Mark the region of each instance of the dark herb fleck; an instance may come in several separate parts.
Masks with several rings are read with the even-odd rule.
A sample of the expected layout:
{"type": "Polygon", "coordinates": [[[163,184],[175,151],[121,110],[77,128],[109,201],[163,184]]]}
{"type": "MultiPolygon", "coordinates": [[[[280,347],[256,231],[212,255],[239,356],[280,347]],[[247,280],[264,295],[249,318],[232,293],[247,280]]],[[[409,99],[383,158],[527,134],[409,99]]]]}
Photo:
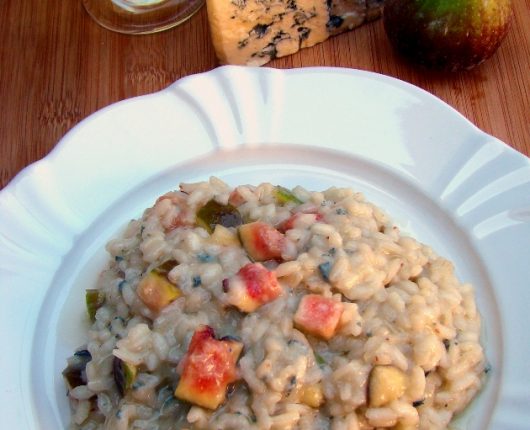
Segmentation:
{"type": "Polygon", "coordinates": [[[336,210],[336,214],[341,215],[346,215],[347,213],[346,209],[342,208],[337,208],[336,210]]]}
{"type": "Polygon", "coordinates": [[[448,339],[443,339],[443,343],[445,347],[446,351],[448,351],[450,347],[450,340],[448,339]]]}
{"type": "Polygon", "coordinates": [[[487,374],[490,372],[491,372],[492,368],[491,364],[488,363],[485,367],[484,369],[484,373],[487,374]]]}
{"type": "Polygon", "coordinates": [[[123,280],[119,282],[118,287],[120,293],[122,292],[124,287],[127,282],[126,280],[123,280]]]}
{"type": "Polygon", "coordinates": [[[200,253],[202,254],[198,254],[197,257],[200,262],[206,263],[213,262],[215,259],[215,257],[207,253],[200,253]]]}
{"type": "Polygon", "coordinates": [[[315,360],[318,366],[321,367],[325,366],[327,363],[325,359],[319,354],[315,352],[314,354],[315,356],[315,360]]]}
{"type": "Polygon", "coordinates": [[[287,395],[289,395],[294,388],[295,388],[297,383],[297,379],[296,376],[293,376],[289,379],[288,384],[286,390],[287,391],[287,395]]]}
{"type": "Polygon", "coordinates": [[[227,397],[230,398],[233,393],[234,393],[236,389],[236,384],[234,383],[232,383],[227,386],[226,393],[227,397]]]}
{"type": "Polygon", "coordinates": [[[145,385],[142,381],[138,380],[136,380],[132,385],[132,389],[135,390],[139,389],[140,388],[145,385]]]}
{"type": "Polygon", "coordinates": [[[241,342],[241,340],[239,337],[232,335],[226,335],[222,337],[219,339],[222,341],[224,341],[241,342]]]}
{"type": "Polygon", "coordinates": [[[424,404],[424,400],[420,400],[418,401],[414,401],[412,404],[413,407],[418,407],[424,404]]]}
{"type": "Polygon", "coordinates": [[[325,263],[321,263],[318,267],[320,273],[322,277],[325,281],[329,282],[329,275],[331,271],[331,262],[323,262],[325,263]]]}
{"type": "Polygon", "coordinates": [[[193,283],[192,285],[194,288],[199,287],[202,283],[201,277],[197,275],[193,277],[192,282],[193,283]]]}
{"type": "Polygon", "coordinates": [[[74,356],[78,357],[87,358],[90,360],[92,359],[91,355],[89,351],[85,349],[86,350],[80,350],[75,352],[74,355],[74,356]]]}
{"type": "Polygon", "coordinates": [[[119,255],[115,256],[115,261],[119,263],[120,262],[124,260],[124,257],[119,255]]]}
{"type": "Polygon", "coordinates": [[[235,411],[234,414],[240,416],[245,417],[250,424],[255,423],[258,421],[254,415],[250,416],[247,415],[239,411],[235,411]]]}

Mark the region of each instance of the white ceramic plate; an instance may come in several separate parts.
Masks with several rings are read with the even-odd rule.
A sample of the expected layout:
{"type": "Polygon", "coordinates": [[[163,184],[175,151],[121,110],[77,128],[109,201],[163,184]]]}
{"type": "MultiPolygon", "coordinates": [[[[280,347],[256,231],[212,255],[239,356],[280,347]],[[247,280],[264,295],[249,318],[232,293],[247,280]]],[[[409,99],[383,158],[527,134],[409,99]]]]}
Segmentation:
{"type": "Polygon", "coordinates": [[[301,184],[310,189],[323,189],[332,185],[351,186],[364,192],[368,199],[386,209],[401,227],[455,262],[460,279],[474,283],[483,321],[486,352],[492,368],[485,388],[455,428],[524,430],[530,424],[530,311],[530,160],[473,126],[453,109],[431,95],[404,82],[371,73],[345,69],[313,68],[285,71],[269,69],[226,67],[180,80],[162,92],[121,102],[94,114],[70,131],[50,155],[21,172],[0,194],[0,266],[1,310],[0,399],[3,429],[58,429],[66,426],[69,413],[61,373],[67,356],[84,341],[84,289],[91,285],[105,262],[104,244],[130,219],[138,216],[160,194],[176,187],[180,181],[190,182],[216,175],[234,185],[267,181],[290,186],[301,184]]]}

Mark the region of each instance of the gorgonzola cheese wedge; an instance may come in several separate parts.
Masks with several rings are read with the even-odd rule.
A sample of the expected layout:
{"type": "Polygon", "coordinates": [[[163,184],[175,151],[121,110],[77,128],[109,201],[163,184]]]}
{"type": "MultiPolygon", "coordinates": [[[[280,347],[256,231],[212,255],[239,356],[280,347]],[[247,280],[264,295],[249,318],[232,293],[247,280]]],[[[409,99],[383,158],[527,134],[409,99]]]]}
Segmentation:
{"type": "Polygon", "coordinates": [[[312,46],[342,32],[350,30],[380,15],[383,0],[207,0],[208,16],[215,51],[221,63],[260,66],[275,58],[292,54],[303,48],[312,46]]]}

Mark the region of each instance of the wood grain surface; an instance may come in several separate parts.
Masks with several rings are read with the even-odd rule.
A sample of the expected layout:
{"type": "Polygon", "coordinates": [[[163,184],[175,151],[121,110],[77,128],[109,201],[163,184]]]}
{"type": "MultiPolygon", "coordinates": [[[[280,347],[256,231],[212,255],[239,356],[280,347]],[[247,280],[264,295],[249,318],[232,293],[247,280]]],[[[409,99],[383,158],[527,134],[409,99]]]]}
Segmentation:
{"type": "MultiPolygon", "coordinates": [[[[91,113],[116,101],[162,89],[181,77],[215,68],[217,63],[211,43],[205,8],[181,26],[161,33],[144,36],[127,36],[111,32],[100,27],[88,16],[79,0],[60,1],[44,0],[2,0],[0,7],[0,187],[4,187],[22,168],[46,155],[69,129],[91,113]]],[[[469,72],[445,74],[427,72],[405,62],[392,51],[380,20],[288,57],[272,61],[268,66],[279,68],[315,66],[341,66],[373,71],[396,77],[422,87],[450,104],[480,128],[525,154],[530,156],[530,0],[515,0],[513,25],[506,39],[495,55],[481,66],[469,72]]]]}

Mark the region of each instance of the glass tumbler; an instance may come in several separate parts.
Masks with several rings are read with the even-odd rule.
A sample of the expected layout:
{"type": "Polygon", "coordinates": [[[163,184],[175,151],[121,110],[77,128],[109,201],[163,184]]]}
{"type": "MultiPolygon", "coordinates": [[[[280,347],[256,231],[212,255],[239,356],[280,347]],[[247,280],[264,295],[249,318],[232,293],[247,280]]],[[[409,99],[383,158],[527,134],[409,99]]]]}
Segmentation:
{"type": "Polygon", "coordinates": [[[205,0],[82,0],[84,7],[94,20],[104,27],[110,30],[122,33],[131,34],[147,34],[162,31],[175,26],[183,22],[197,12],[204,3],[205,0]]]}

